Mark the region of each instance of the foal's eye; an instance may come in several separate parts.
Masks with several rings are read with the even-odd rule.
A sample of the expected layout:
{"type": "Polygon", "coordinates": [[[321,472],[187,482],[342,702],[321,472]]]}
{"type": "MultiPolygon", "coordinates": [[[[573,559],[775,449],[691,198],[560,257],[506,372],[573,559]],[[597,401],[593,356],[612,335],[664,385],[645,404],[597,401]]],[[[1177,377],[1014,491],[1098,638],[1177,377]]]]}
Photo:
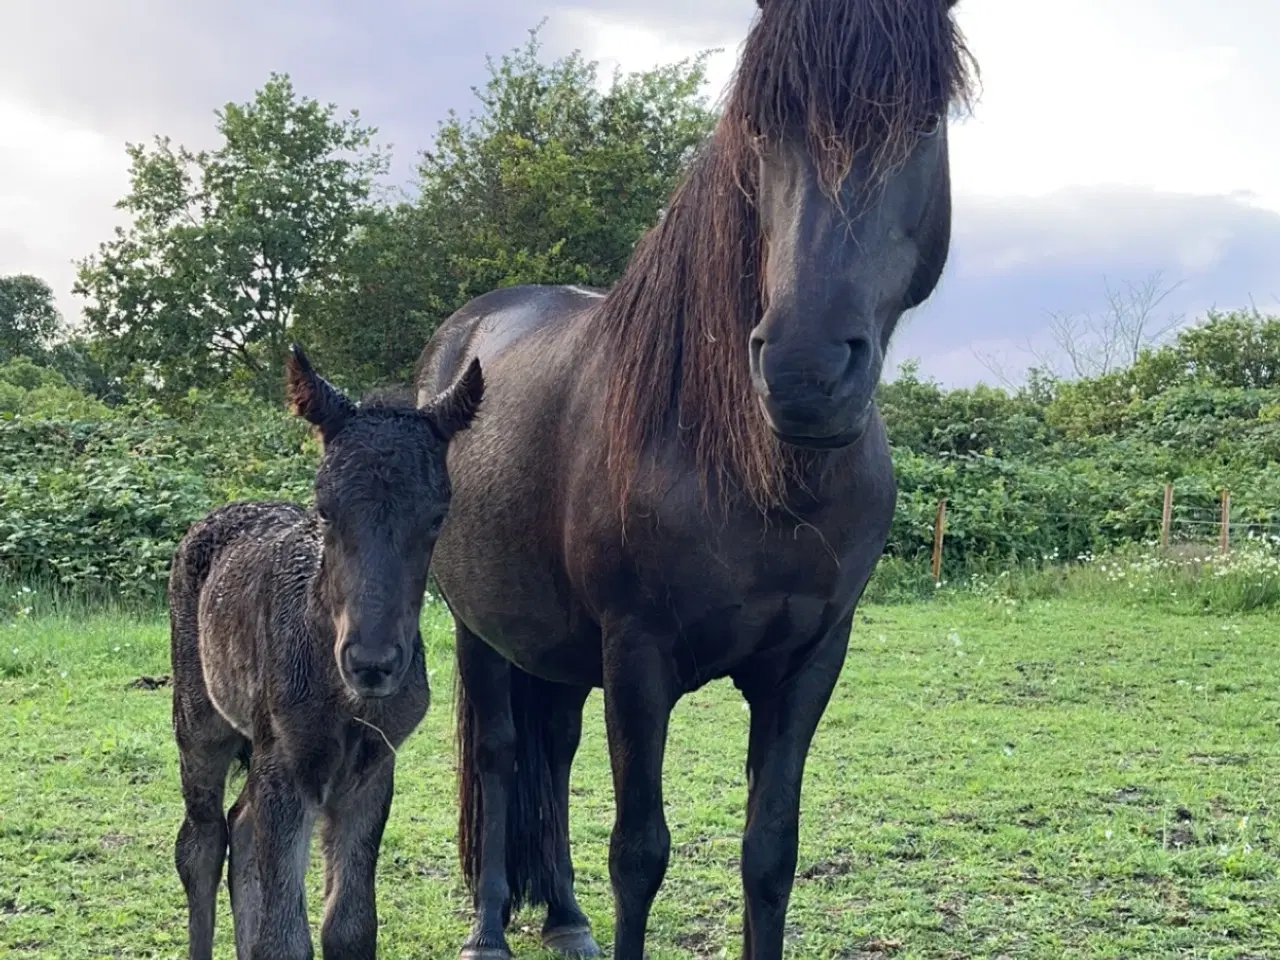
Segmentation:
{"type": "Polygon", "coordinates": [[[922,138],[930,138],[937,135],[942,126],[942,116],[939,114],[932,114],[925,118],[924,122],[921,127],[919,133],[922,138]]]}
{"type": "Polygon", "coordinates": [[[446,519],[446,514],[442,512],[437,514],[429,521],[428,528],[428,533],[433,536],[438,535],[442,529],[446,519]]]}

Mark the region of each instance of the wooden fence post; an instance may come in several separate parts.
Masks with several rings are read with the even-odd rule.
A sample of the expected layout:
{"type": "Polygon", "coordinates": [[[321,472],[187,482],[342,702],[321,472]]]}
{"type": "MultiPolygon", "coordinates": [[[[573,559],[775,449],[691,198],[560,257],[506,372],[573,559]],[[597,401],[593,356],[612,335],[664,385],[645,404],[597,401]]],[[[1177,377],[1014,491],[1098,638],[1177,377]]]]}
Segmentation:
{"type": "Polygon", "coordinates": [[[934,536],[932,563],[933,580],[936,584],[941,582],[941,566],[947,502],[944,497],[938,504],[934,536]]]}
{"type": "Polygon", "coordinates": [[[1220,553],[1225,554],[1229,553],[1229,527],[1230,505],[1230,494],[1229,489],[1224,488],[1222,492],[1221,522],[1220,525],[1220,553]]]}
{"type": "Polygon", "coordinates": [[[1172,517],[1173,495],[1173,484],[1169,483],[1165,487],[1162,519],[1161,540],[1161,547],[1167,549],[1169,545],[1170,530],[1172,517]]]}

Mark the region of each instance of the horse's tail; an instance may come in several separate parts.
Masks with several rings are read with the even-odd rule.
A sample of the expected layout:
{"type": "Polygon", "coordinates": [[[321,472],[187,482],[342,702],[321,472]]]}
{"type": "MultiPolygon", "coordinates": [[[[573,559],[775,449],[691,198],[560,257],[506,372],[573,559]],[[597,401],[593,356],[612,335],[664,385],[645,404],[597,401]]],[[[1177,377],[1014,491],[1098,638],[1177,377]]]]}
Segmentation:
{"type": "MultiPolygon", "coordinates": [[[[525,905],[549,904],[554,888],[557,854],[563,839],[559,836],[562,817],[557,813],[550,750],[551,729],[545,687],[535,678],[511,665],[510,670],[510,695],[515,734],[514,775],[507,806],[506,865],[512,912],[525,905]]],[[[455,681],[455,699],[459,797],[459,857],[468,890],[474,894],[479,882],[483,826],[482,789],[476,754],[480,744],[474,706],[458,669],[455,681]]],[[[459,630],[459,657],[462,643],[483,643],[459,630]]]]}

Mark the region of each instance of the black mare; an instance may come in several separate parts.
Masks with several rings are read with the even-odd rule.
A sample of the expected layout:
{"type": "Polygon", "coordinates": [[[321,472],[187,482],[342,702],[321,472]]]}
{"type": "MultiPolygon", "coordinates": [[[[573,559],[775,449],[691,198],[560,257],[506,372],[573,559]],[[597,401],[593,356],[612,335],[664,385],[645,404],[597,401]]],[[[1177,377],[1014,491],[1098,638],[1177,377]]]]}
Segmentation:
{"type": "Polygon", "coordinates": [[[796,864],[802,776],[809,745],[841,671],[857,603],[886,542],[897,495],[885,429],[872,399],[890,337],[902,314],[932,294],[949,251],[951,212],[945,115],[967,93],[972,65],[947,0],[766,0],[749,36],[719,124],[655,228],[641,240],[621,281],[608,293],[569,287],[521,287],[491,292],[468,303],[444,323],[422,354],[417,379],[421,401],[445,389],[473,357],[485,365],[487,418],[450,447],[449,464],[456,494],[436,551],[433,572],[455,619],[459,673],[460,854],[477,913],[462,955],[471,960],[503,960],[511,955],[504,931],[513,908],[545,903],[544,943],[565,956],[600,955],[586,918],[576,902],[568,835],[569,778],[588,692],[602,686],[616,802],[609,860],[615,907],[614,956],[641,960],[650,908],[668,866],[670,838],[663,811],[662,773],[669,714],[680,696],[716,678],[730,677],[750,705],[746,823],[742,846],[745,958],[779,959],[796,864]]]}

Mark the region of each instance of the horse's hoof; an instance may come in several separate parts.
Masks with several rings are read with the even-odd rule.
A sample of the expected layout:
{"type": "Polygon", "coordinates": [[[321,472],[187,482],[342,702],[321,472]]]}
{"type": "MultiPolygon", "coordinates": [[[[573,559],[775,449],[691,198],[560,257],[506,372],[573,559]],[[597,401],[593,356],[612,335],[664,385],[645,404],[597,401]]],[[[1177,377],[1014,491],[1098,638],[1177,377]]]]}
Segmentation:
{"type": "Polygon", "coordinates": [[[589,925],[575,925],[555,928],[545,931],[542,936],[543,947],[568,960],[582,960],[602,957],[603,953],[593,937],[589,925]]]}
{"type": "Polygon", "coordinates": [[[461,949],[459,960],[514,960],[513,954],[507,949],[499,947],[468,947],[461,949]]]}

